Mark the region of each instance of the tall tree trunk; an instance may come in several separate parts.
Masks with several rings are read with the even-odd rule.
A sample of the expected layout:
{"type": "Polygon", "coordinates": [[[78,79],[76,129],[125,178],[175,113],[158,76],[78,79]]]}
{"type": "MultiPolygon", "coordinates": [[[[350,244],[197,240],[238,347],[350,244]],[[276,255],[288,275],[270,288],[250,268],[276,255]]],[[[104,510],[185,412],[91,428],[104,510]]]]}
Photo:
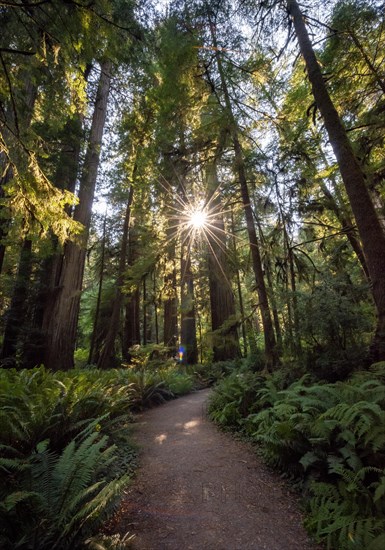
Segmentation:
{"type": "Polygon", "coordinates": [[[234,261],[236,272],[236,276],[238,299],[241,318],[241,325],[243,344],[243,353],[244,357],[247,357],[248,348],[248,344],[246,330],[246,325],[243,296],[242,291],[240,273],[238,266],[239,265],[238,256],[235,233],[235,228],[233,210],[231,210],[232,240],[232,253],[234,257],[234,261]]]}
{"type": "Polygon", "coordinates": [[[105,214],[103,222],[103,226],[102,245],[101,250],[100,269],[98,287],[98,291],[93,324],[93,328],[91,338],[89,354],[88,363],[91,364],[93,363],[94,359],[95,346],[98,328],[100,311],[102,294],[104,273],[105,261],[106,235],[107,214],[105,214]]]}
{"type": "MultiPolygon", "coordinates": [[[[170,214],[166,231],[166,236],[168,245],[166,251],[166,272],[164,277],[163,302],[163,344],[169,348],[170,356],[176,356],[178,340],[178,304],[177,281],[176,256],[176,236],[178,232],[175,226],[179,224],[179,220],[175,222],[175,213],[180,207],[180,199],[175,199],[175,205],[173,209],[170,209],[170,214]]],[[[169,179],[173,184],[167,183],[169,196],[179,195],[181,191],[181,182],[184,182],[185,176],[186,164],[179,154],[176,158],[170,158],[168,167],[169,175],[169,179]]],[[[181,132],[181,142],[183,145],[183,132],[181,132]]]]}
{"type": "Polygon", "coordinates": [[[289,263],[290,283],[291,287],[293,310],[294,333],[295,337],[295,346],[297,354],[300,355],[302,347],[301,343],[300,332],[300,326],[297,293],[296,278],[294,258],[293,249],[289,242],[287,232],[285,228],[285,232],[287,241],[287,251],[289,263]]]}
{"type": "MultiPolygon", "coordinates": [[[[8,232],[9,224],[10,219],[7,219],[6,211],[6,207],[0,204],[0,272],[1,274],[4,262],[6,247],[5,240],[8,232]]],[[[5,197],[5,193],[4,189],[7,183],[11,180],[13,176],[13,170],[9,166],[3,177],[0,178],[0,201],[3,201],[5,197]]],[[[2,163],[0,158],[0,169],[3,169],[2,163]]],[[[3,170],[0,171],[3,172],[3,170]]]]}
{"type": "MultiPolygon", "coordinates": [[[[23,354],[23,363],[27,368],[44,363],[45,359],[45,348],[46,338],[42,327],[45,318],[50,318],[50,312],[54,306],[63,262],[63,255],[57,237],[51,235],[52,251],[50,255],[42,260],[40,264],[38,278],[31,308],[32,314],[32,325],[25,343],[23,354]]],[[[78,111],[73,117],[69,118],[65,126],[62,148],[54,180],[56,187],[67,190],[74,193],[78,173],[81,144],[82,128],[82,117],[78,111]]],[[[70,208],[66,205],[65,209],[68,215],[72,214],[70,208]]]]}
{"type": "Polygon", "coordinates": [[[293,20],[301,52],[305,62],[314,97],[319,110],[323,118],[330,142],[337,160],[343,180],[356,222],[363,248],[372,285],[372,292],[377,311],[377,327],[371,348],[370,357],[373,361],[385,359],[385,235],[371,199],[366,183],[366,177],[354,153],[345,129],[331,99],[313,49],[300,8],[295,0],[288,0],[287,9],[293,20]]]}
{"type": "MultiPolygon", "coordinates": [[[[330,192],[325,183],[321,179],[320,186],[322,191],[328,202],[330,208],[334,213],[341,224],[343,230],[352,248],[355,253],[360,264],[366,279],[370,279],[365,257],[362,248],[361,244],[357,235],[357,231],[352,220],[349,212],[346,207],[344,199],[334,176],[332,180],[334,188],[335,196],[330,192]]],[[[327,158],[321,146],[319,146],[320,153],[326,168],[330,168],[327,158]]],[[[314,162],[313,168],[316,172],[317,168],[314,162]]],[[[314,131],[312,135],[316,135],[314,131]]]]}
{"type": "Polygon", "coordinates": [[[214,361],[230,360],[240,357],[240,352],[234,295],[231,283],[231,276],[229,268],[228,250],[227,246],[225,228],[219,191],[219,184],[217,174],[216,159],[207,162],[206,169],[206,178],[209,197],[210,210],[213,214],[210,219],[206,233],[208,245],[208,270],[210,294],[211,316],[211,326],[213,333],[212,343],[213,347],[213,357],[214,361]]]}
{"type": "Polygon", "coordinates": [[[267,287],[269,291],[270,295],[270,299],[271,309],[274,326],[276,337],[278,350],[282,350],[282,334],[278,311],[274,293],[274,289],[272,273],[272,263],[270,258],[266,258],[264,262],[264,272],[266,276],[267,287]]]}
{"type": "MultiPolygon", "coordinates": [[[[288,323],[287,329],[289,337],[289,344],[293,351],[299,356],[301,351],[299,328],[298,308],[296,292],[296,286],[293,251],[291,245],[288,231],[286,223],[286,215],[284,211],[282,199],[278,184],[277,177],[275,180],[277,203],[280,215],[280,220],[283,230],[283,239],[285,259],[285,280],[287,301],[288,323]],[[290,280],[291,292],[289,289],[289,279],[290,280]]],[[[278,344],[282,347],[282,337],[281,330],[279,325],[277,307],[274,299],[273,302],[273,312],[278,344]]],[[[271,262],[269,261],[268,273],[269,283],[271,288],[271,262]]],[[[262,229],[259,224],[260,235],[263,237],[262,229]]]]}
{"type": "Polygon", "coordinates": [[[340,223],[343,230],[352,248],[356,255],[366,279],[370,279],[366,260],[361,245],[357,236],[353,221],[349,217],[347,213],[343,212],[343,209],[339,205],[336,200],[327,188],[325,184],[321,182],[320,186],[323,193],[329,202],[330,208],[335,214],[340,223]]]}
{"type": "Polygon", "coordinates": [[[129,349],[133,346],[140,344],[140,293],[138,287],[130,296],[125,308],[125,321],[123,343],[123,359],[127,362],[131,361],[131,356],[129,349]]]}
{"type": "Polygon", "coordinates": [[[278,360],[278,356],[276,346],[276,342],[263,272],[261,257],[254,222],[246,175],[246,172],[243,153],[239,137],[238,125],[233,113],[231,102],[224,71],[213,24],[209,23],[214,47],[216,54],[217,65],[226,107],[235,156],[235,168],[239,179],[242,201],[244,209],[246,221],[246,225],[250,246],[253,270],[254,272],[264,333],[266,365],[267,370],[272,369],[278,360]]]}
{"type": "Polygon", "coordinates": [[[148,308],[147,297],[147,293],[146,274],[143,278],[142,285],[142,293],[143,315],[143,345],[146,346],[148,341],[148,313],[147,306],[148,308]]]}
{"type": "MultiPolygon", "coordinates": [[[[60,189],[66,190],[74,194],[79,173],[80,160],[84,131],[83,126],[84,122],[83,105],[75,103],[75,113],[67,119],[63,134],[60,156],[54,178],[55,186],[60,189]]],[[[41,328],[45,318],[49,320],[52,314],[52,310],[55,306],[64,257],[63,252],[56,237],[52,235],[52,246],[53,250],[52,254],[45,262],[45,270],[46,274],[42,289],[44,299],[42,320],[40,324],[41,328]]],[[[87,64],[84,74],[84,81],[87,82],[93,65],[87,64]]],[[[68,215],[72,214],[73,206],[66,205],[65,210],[68,215]]],[[[44,362],[45,353],[40,361],[44,362]]]]}
{"type": "Polygon", "coordinates": [[[2,366],[10,366],[14,367],[16,364],[16,356],[21,330],[25,321],[26,316],[28,292],[32,266],[32,240],[25,238],[20,253],[20,258],[18,270],[14,287],[10,306],[7,314],[2,351],[2,366]]]}
{"type": "Polygon", "coordinates": [[[191,365],[197,363],[198,359],[198,353],[196,333],[196,316],[194,300],[194,289],[193,274],[191,268],[191,262],[190,251],[185,249],[189,247],[182,244],[181,271],[181,343],[184,349],[183,363],[191,365]]]}
{"type": "Polygon", "coordinates": [[[47,333],[47,342],[45,363],[48,368],[66,370],[73,367],[73,357],[76,341],[76,335],[87,243],[91,217],[104,126],[106,117],[112,65],[111,61],[106,61],[101,64],[101,71],[96,98],[90,134],[79,190],[79,204],[75,207],[74,219],[84,225],[84,230],[78,242],[67,242],[64,248],[63,263],[55,301],[49,316],[44,319],[43,327],[47,333]]]}
{"type": "MultiPolygon", "coordinates": [[[[171,356],[175,356],[177,350],[178,334],[177,311],[176,269],[175,260],[175,245],[172,241],[168,247],[167,258],[170,267],[164,278],[164,293],[165,297],[164,302],[164,330],[163,339],[164,345],[169,348],[171,356]]],[[[167,231],[170,236],[172,231],[167,231]]]]}
{"type": "MultiPolygon", "coordinates": [[[[123,298],[122,288],[124,281],[124,273],[126,265],[129,229],[131,212],[131,207],[133,199],[134,188],[131,184],[128,196],[123,227],[122,241],[119,260],[118,275],[116,283],[116,289],[111,318],[108,326],[108,330],[98,363],[98,368],[104,369],[113,367],[115,363],[115,343],[119,329],[121,308],[122,308],[123,298]]],[[[136,164],[133,171],[133,180],[135,176],[136,164]]]]}
{"type": "MultiPolygon", "coordinates": [[[[137,286],[135,290],[126,298],[125,313],[125,321],[123,335],[123,341],[122,352],[123,358],[126,362],[130,362],[131,356],[129,350],[132,346],[140,344],[140,297],[139,286],[137,286]]],[[[134,226],[132,227],[128,236],[128,254],[127,265],[132,266],[138,258],[139,254],[137,237],[137,233],[134,226]]]]}
{"type": "MultiPolygon", "coordinates": [[[[188,229],[181,232],[181,237],[180,252],[181,256],[180,263],[180,340],[181,346],[179,351],[183,353],[182,360],[183,364],[189,365],[197,363],[198,357],[198,353],[196,331],[196,315],[194,289],[194,280],[191,265],[191,240],[189,240],[188,229]]],[[[180,161],[175,161],[173,165],[177,179],[178,190],[182,203],[187,204],[188,200],[186,193],[186,163],[180,159],[180,161]]],[[[182,145],[184,149],[184,137],[182,133],[181,140],[182,145]]]]}
{"type": "Polygon", "coordinates": [[[154,313],[155,335],[155,340],[156,344],[159,344],[159,329],[158,308],[157,287],[157,280],[156,269],[154,269],[153,274],[153,301],[154,313]]]}
{"type": "Polygon", "coordinates": [[[154,325],[153,318],[154,308],[153,310],[154,300],[153,295],[149,297],[148,290],[148,281],[152,283],[151,273],[146,273],[143,278],[143,301],[142,299],[143,307],[143,344],[145,345],[150,342],[154,342],[153,325],[154,325]]]}

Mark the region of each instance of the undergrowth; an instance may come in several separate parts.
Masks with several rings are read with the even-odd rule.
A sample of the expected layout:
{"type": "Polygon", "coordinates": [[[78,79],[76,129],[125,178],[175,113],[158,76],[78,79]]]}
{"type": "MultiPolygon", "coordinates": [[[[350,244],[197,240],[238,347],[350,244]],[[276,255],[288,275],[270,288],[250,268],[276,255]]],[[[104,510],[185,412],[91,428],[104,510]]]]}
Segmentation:
{"type": "Polygon", "coordinates": [[[129,548],[131,537],[97,535],[99,529],[116,508],[136,466],[136,450],[131,441],[129,429],[133,411],[155,405],[190,391],[194,385],[193,377],[177,370],[174,364],[162,364],[160,368],[139,363],[133,367],[104,371],[93,369],[51,373],[42,367],[29,370],[0,369],[0,549],[39,550],[89,548],[108,549],[129,548]]]}
{"type": "Polygon", "coordinates": [[[355,549],[383,550],[385,544],[385,363],[374,365],[370,370],[353,374],[349,380],[332,383],[315,382],[308,374],[286,387],[284,373],[279,371],[271,375],[260,375],[249,373],[234,373],[219,383],[210,399],[209,414],[212,419],[224,427],[240,430],[259,446],[260,451],[267,462],[301,484],[308,512],[306,526],[318,541],[326,542],[328,549],[348,550],[355,549]]]}

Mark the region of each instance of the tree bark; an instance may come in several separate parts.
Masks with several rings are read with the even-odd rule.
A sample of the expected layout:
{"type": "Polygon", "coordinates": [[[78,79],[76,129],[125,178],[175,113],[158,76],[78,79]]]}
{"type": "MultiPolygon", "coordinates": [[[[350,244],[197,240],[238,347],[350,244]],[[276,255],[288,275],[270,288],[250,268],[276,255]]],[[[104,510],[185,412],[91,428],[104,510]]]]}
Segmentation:
{"type": "Polygon", "coordinates": [[[366,183],[366,177],[354,153],[345,129],[330,97],[319,65],[312,46],[300,8],[295,0],[288,0],[287,9],[293,20],[301,52],[305,62],[314,97],[318,108],[323,118],[330,142],[337,160],[346,190],[356,222],[363,248],[372,285],[372,292],[377,311],[377,326],[370,353],[370,359],[374,361],[385,360],[385,236],[370,196],[366,183]]]}
{"type": "Polygon", "coordinates": [[[235,229],[233,210],[231,210],[232,238],[232,253],[233,253],[236,272],[236,276],[238,299],[241,318],[241,325],[243,344],[243,353],[244,357],[247,357],[248,349],[248,343],[246,331],[246,324],[244,307],[244,303],[241,284],[240,271],[238,267],[239,265],[237,246],[236,244],[235,229]]]}
{"type": "MultiPolygon", "coordinates": [[[[123,343],[122,352],[123,358],[126,362],[130,362],[131,358],[131,355],[129,350],[132,346],[140,344],[140,300],[139,283],[134,291],[126,298],[125,313],[125,322],[123,334],[123,343]]],[[[138,258],[139,253],[138,249],[137,234],[135,227],[132,227],[128,235],[128,254],[127,265],[132,266],[138,258]]]]}
{"type": "Polygon", "coordinates": [[[43,327],[47,333],[47,341],[45,365],[54,370],[67,370],[74,366],[73,355],[76,342],[76,335],[87,243],[91,217],[104,126],[106,117],[111,75],[112,62],[106,61],[101,64],[101,71],[96,98],[90,134],[79,190],[79,204],[75,207],[74,219],[83,225],[84,229],[80,239],[76,242],[69,242],[65,243],[63,261],[59,283],[51,313],[44,318],[43,327]]]}
{"type": "Polygon", "coordinates": [[[94,360],[94,355],[96,339],[98,327],[101,304],[105,262],[106,235],[106,231],[107,215],[105,214],[103,222],[103,226],[102,245],[101,249],[100,270],[99,276],[98,291],[93,324],[93,328],[91,338],[89,354],[88,363],[92,364],[94,360]]]}
{"type": "Polygon", "coordinates": [[[32,266],[32,240],[25,238],[20,253],[20,258],[18,270],[14,287],[10,306],[7,314],[2,351],[2,366],[7,366],[12,367],[16,366],[16,355],[21,331],[25,322],[26,317],[28,292],[32,266]]]}
{"type": "MultiPolygon", "coordinates": [[[[123,300],[122,288],[124,281],[124,274],[126,263],[130,220],[134,189],[133,185],[131,184],[128,196],[123,227],[122,241],[119,260],[118,275],[116,283],[116,289],[111,318],[109,324],[107,333],[103,347],[98,362],[98,368],[104,369],[113,367],[115,363],[115,341],[119,330],[120,316],[123,300]]],[[[134,180],[135,167],[134,166],[133,175],[134,180]]]]}
{"type": "Polygon", "coordinates": [[[238,126],[233,113],[231,102],[224,71],[213,24],[211,22],[210,26],[213,45],[216,52],[216,57],[226,109],[235,156],[235,169],[238,175],[242,200],[246,221],[246,227],[249,239],[253,270],[254,272],[264,333],[266,368],[270,371],[278,360],[278,355],[276,347],[276,342],[268,299],[258,241],[257,239],[248,187],[243,153],[239,137],[239,133],[238,126]]]}
{"type": "Polygon", "coordinates": [[[159,344],[159,327],[158,312],[158,308],[157,287],[157,278],[156,269],[154,269],[153,276],[153,301],[154,313],[155,335],[155,340],[156,344],[159,344]]]}
{"type": "Polygon", "coordinates": [[[184,349],[184,353],[182,362],[189,365],[197,363],[198,359],[198,353],[196,331],[196,317],[194,299],[194,287],[193,274],[191,268],[191,259],[189,250],[182,244],[181,271],[181,343],[184,349]]]}
{"type": "Polygon", "coordinates": [[[132,346],[140,344],[140,293],[138,287],[130,296],[125,308],[125,320],[123,344],[123,359],[128,362],[132,359],[129,350],[132,346]]]}
{"type": "MultiPolygon", "coordinates": [[[[164,277],[163,302],[163,342],[165,346],[169,348],[170,356],[176,356],[178,340],[178,304],[177,281],[176,258],[176,247],[175,238],[178,232],[175,226],[180,222],[176,221],[174,212],[180,207],[180,203],[175,199],[175,204],[174,209],[170,209],[170,214],[166,231],[167,246],[166,253],[166,272],[164,277]]],[[[170,158],[168,167],[170,183],[167,184],[169,196],[172,196],[174,193],[179,194],[180,190],[180,181],[184,179],[185,164],[178,154],[178,158],[170,158]]],[[[183,143],[183,133],[182,134],[181,140],[183,143]]]]}
{"type": "Polygon", "coordinates": [[[216,159],[208,161],[206,167],[206,176],[211,215],[206,232],[208,244],[208,270],[210,294],[213,357],[214,361],[232,360],[241,356],[238,335],[234,293],[231,284],[231,276],[229,268],[228,250],[227,246],[225,228],[219,191],[219,184],[217,174],[216,159]]]}

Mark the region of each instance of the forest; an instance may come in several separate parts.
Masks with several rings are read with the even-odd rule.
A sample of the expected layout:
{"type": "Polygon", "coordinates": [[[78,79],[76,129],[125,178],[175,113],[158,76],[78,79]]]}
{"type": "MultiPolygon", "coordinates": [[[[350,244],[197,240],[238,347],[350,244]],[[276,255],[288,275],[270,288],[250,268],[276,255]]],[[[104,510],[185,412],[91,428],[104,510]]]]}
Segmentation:
{"type": "Polygon", "coordinates": [[[236,431],[256,445],[266,462],[284,475],[304,494],[307,531],[327,548],[382,550],[385,546],[385,3],[379,0],[35,0],[0,0],[0,487],[0,547],[6,549],[129,548],[129,542],[99,533],[136,467],[136,454],[127,429],[135,412],[211,384],[209,417],[223,428],[236,431]]]}

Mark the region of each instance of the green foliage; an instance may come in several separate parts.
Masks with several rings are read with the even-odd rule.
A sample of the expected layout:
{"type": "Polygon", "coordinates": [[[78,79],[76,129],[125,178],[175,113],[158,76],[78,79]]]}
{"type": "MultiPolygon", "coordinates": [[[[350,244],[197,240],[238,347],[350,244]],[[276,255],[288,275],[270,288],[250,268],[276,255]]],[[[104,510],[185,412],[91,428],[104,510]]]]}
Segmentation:
{"type": "Polygon", "coordinates": [[[385,519],[385,378],[384,363],[377,363],[368,371],[355,373],[348,381],[332,383],[315,383],[308,374],[285,388],[286,375],[278,371],[271,376],[259,377],[236,373],[221,381],[215,390],[210,402],[209,410],[211,418],[225,427],[236,427],[259,445],[261,453],[267,462],[301,483],[308,498],[308,511],[307,528],[320,540],[326,539],[329,548],[349,549],[354,548],[381,548],[385,519]]]}
{"type": "Polygon", "coordinates": [[[117,534],[109,536],[107,535],[100,535],[92,537],[86,540],[85,545],[89,550],[125,550],[132,547],[131,543],[135,536],[127,533],[122,537],[121,535],[117,534]]]}
{"type": "MultiPolygon", "coordinates": [[[[383,505],[381,510],[376,510],[376,506],[373,502],[373,496],[362,479],[365,475],[365,470],[361,470],[353,478],[350,471],[341,471],[341,475],[345,478],[336,485],[320,482],[311,484],[312,497],[309,503],[309,516],[306,522],[306,526],[311,532],[316,533],[319,539],[326,539],[328,549],[338,548],[349,550],[355,548],[368,548],[374,550],[379,550],[383,547],[385,523],[383,505]],[[360,502],[359,498],[363,498],[364,503],[360,502]]],[[[382,476],[382,483],[384,483],[384,476],[382,476]]]]}
{"type": "Polygon", "coordinates": [[[372,315],[363,302],[366,295],[366,287],[355,287],[340,278],[334,277],[334,280],[326,280],[316,286],[311,293],[303,293],[298,295],[298,302],[300,321],[300,333],[306,347],[306,362],[308,371],[314,374],[318,378],[333,382],[344,378],[350,374],[354,368],[362,364],[369,345],[369,336],[372,329],[373,320],[372,315]]]}
{"type": "Polygon", "coordinates": [[[89,354],[89,350],[85,348],[79,348],[75,350],[74,354],[74,358],[75,368],[84,368],[87,366],[88,362],[89,354]]]}
{"type": "Polygon", "coordinates": [[[222,379],[236,370],[239,365],[239,360],[228,360],[226,361],[219,361],[214,363],[190,365],[186,366],[186,372],[194,377],[196,384],[200,387],[208,387],[222,379]]]}
{"type": "Polygon", "coordinates": [[[193,378],[165,362],[162,369],[155,369],[155,357],[150,362],[148,349],[138,356],[144,358],[138,369],[125,369],[102,371],[94,369],[52,373],[42,367],[23,371],[0,369],[0,467],[2,473],[0,484],[0,546],[6,550],[11,548],[30,549],[77,548],[88,537],[87,547],[126,548],[130,539],[121,540],[91,536],[111,511],[136,466],[136,450],[131,442],[128,427],[133,410],[159,403],[191,391],[194,385],[193,378]]]}
{"type": "Polygon", "coordinates": [[[160,375],[164,382],[167,387],[169,388],[173,395],[178,396],[184,395],[189,393],[193,390],[194,386],[194,382],[193,377],[186,374],[182,372],[179,372],[174,369],[169,369],[165,371],[160,373],[160,375]]]}
{"type": "Polygon", "coordinates": [[[126,368],[119,371],[121,376],[131,384],[133,404],[132,406],[135,410],[149,407],[158,404],[164,403],[165,401],[190,392],[194,389],[195,384],[192,376],[178,369],[174,359],[169,358],[169,351],[167,347],[161,344],[150,344],[146,346],[141,346],[137,345],[130,348],[131,362],[126,368]]]}
{"type": "Polygon", "coordinates": [[[256,398],[258,390],[263,386],[264,381],[264,377],[253,373],[247,372],[243,373],[235,372],[221,380],[210,398],[208,410],[210,418],[221,425],[228,428],[240,428],[244,419],[250,412],[257,399],[256,398]]]}
{"type": "Polygon", "coordinates": [[[26,371],[0,370],[0,402],[1,406],[0,419],[0,440],[8,445],[17,440],[17,448],[22,452],[31,452],[38,442],[49,438],[51,447],[59,452],[70,440],[81,432],[88,423],[98,418],[103,418],[100,422],[106,433],[125,415],[129,413],[132,403],[132,388],[128,381],[118,380],[113,372],[100,373],[95,371],[74,371],[51,374],[42,367],[26,371]]]}
{"type": "Polygon", "coordinates": [[[130,411],[133,404],[132,385],[115,372],[79,371],[52,373],[41,368],[28,371],[0,370],[0,440],[1,452],[0,467],[3,473],[0,484],[0,521],[1,525],[0,538],[2,548],[48,548],[75,548],[99,526],[128,482],[130,467],[129,462],[134,462],[133,446],[123,435],[123,429],[130,420],[130,411]]]}
{"type": "Polygon", "coordinates": [[[128,375],[133,384],[134,391],[133,396],[133,406],[134,410],[146,408],[163,403],[167,400],[172,399],[174,396],[170,389],[166,385],[158,372],[151,372],[144,370],[140,371],[131,371],[128,375]]]}
{"type": "Polygon", "coordinates": [[[169,349],[162,344],[149,344],[145,346],[136,345],[130,348],[131,362],[129,366],[137,370],[142,370],[147,369],[153,371],[160,368],[165,368],[174,365],[174,361],[169,358],[169,349]]]}
{"type": "Polygon", "coordinates": [[[9,485],[16,472],[21,474],[13,491],[9,490],[4,499],[4,486],[1,491],[3,499],[0,509],[1,523],[4,527],[0,535],[3,548],[20,548],[59,549],[73,548],[75,543],[82,538],[89,528],[101,523],[109,506],[121,492],[128,482],[129,476],[125,475],[108,482],[98,478],[98,474],[113,463],[115,447],[107,445],[107,436],[101,437],[94,422],[86,428],[81,436],[71,441],[59,455],[50,450],[48,440],[42,441],[36,446],[36,450],[22,460],[22,469],[20,459],[16,458],[1,459],[0,463],[9,485]],[[28,491],[21,489],[28,486],[28,491]]]}

